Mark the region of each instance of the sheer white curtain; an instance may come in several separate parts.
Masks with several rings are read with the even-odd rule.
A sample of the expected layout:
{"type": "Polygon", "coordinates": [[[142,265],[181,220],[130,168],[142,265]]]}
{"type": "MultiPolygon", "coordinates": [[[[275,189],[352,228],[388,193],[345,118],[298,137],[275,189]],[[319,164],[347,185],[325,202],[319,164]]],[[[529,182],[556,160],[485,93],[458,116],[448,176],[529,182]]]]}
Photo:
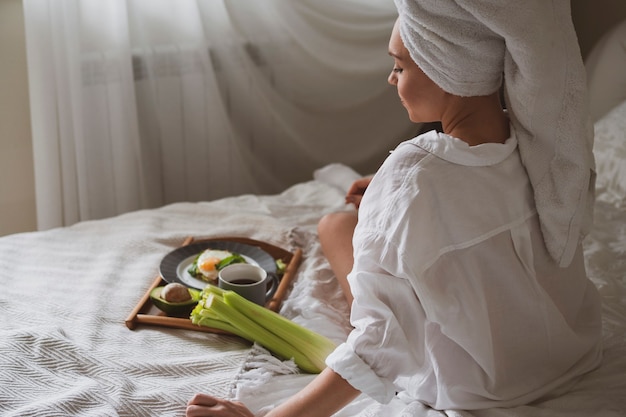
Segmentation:
{"type": "Polygon", "coordinates": [[[309,180],[314,169],[330,162],[343,162],[362,172],[374,171],[389,149],[415,132],[386,79],[392,64],[387,54],[387,42],[396,14],[392,0],[106,0],[24,0],[35,168],[38,228],[45,229],[180,201],[201,201],[244,193],[275,193],[298,181],[309,180]]]}

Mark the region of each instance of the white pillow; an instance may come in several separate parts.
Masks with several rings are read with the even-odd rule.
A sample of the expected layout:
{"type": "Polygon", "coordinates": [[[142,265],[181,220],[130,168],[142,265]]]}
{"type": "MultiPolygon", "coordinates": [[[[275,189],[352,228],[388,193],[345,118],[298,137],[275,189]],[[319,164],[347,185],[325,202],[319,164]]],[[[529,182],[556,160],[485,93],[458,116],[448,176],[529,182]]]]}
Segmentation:
{"type": "Polygon", "coordinates": [[[587,58],[585,64],[587,72],[587,82],[589,91],[590,109],[591,118],[595,122],[617,105],[626,99],[626,19],[606,33],[594,47],[587,58]]]}
{"type": "Polygon", "coordinates": [[[594,124],[595,139],[593,152],[596,162],[596,185],[598,197],[619,205],[626,205],[626,101],[625,100],[594,124]]]}

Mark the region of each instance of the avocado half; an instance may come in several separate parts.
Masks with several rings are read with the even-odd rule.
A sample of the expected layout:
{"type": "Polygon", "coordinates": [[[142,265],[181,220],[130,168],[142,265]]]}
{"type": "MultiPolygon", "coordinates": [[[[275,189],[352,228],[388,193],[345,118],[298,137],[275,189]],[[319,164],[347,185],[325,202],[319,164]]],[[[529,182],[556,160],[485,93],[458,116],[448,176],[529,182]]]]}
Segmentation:
{"type": "Polygon", "coordinates": [[[165,286],[157,286],[150,293],[150,299],[156,307],[164,312],[169,316],[178,317],[188,317],[200,299],[201,291],[191,288],[187,288],[192,299],[182,302],[169,302],[162,298],[161,297],[161,292],[165,286]]]}

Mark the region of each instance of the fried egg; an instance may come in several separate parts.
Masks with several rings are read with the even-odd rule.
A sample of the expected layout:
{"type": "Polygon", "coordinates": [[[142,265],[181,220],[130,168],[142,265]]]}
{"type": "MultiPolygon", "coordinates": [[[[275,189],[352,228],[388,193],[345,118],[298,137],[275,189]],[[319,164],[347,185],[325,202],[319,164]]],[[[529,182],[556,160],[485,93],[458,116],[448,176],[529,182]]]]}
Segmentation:
{"type": "Polygon", "coordinates": [[[233,255],[233,253],[225,250],[207,249],[198,256],[197,263],[197,269],[199,273],[203,276],[205,280],[209,281],[213,281],[217,279],[218,273],[217,265],[224,259],[229,257],[233,255]]]}

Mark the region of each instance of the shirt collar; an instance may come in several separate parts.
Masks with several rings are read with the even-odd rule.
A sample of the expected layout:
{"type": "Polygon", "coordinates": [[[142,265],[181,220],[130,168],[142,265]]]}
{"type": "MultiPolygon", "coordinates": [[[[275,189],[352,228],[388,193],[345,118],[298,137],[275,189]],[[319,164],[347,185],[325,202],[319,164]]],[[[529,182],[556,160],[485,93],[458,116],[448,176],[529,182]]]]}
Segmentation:
{"type": "Polygon", "coordinates": [[[406,142],[415,145],[436,156],[449,162],[461,165],[472,166],[486,166],[498,164],[503,161],[517,149],[517,140],[513,132],[509,138],[503,143],[487,143],[473,146],[469,146],[466,142],[446,134],[432,130],[416,137],[406,142]]]}

